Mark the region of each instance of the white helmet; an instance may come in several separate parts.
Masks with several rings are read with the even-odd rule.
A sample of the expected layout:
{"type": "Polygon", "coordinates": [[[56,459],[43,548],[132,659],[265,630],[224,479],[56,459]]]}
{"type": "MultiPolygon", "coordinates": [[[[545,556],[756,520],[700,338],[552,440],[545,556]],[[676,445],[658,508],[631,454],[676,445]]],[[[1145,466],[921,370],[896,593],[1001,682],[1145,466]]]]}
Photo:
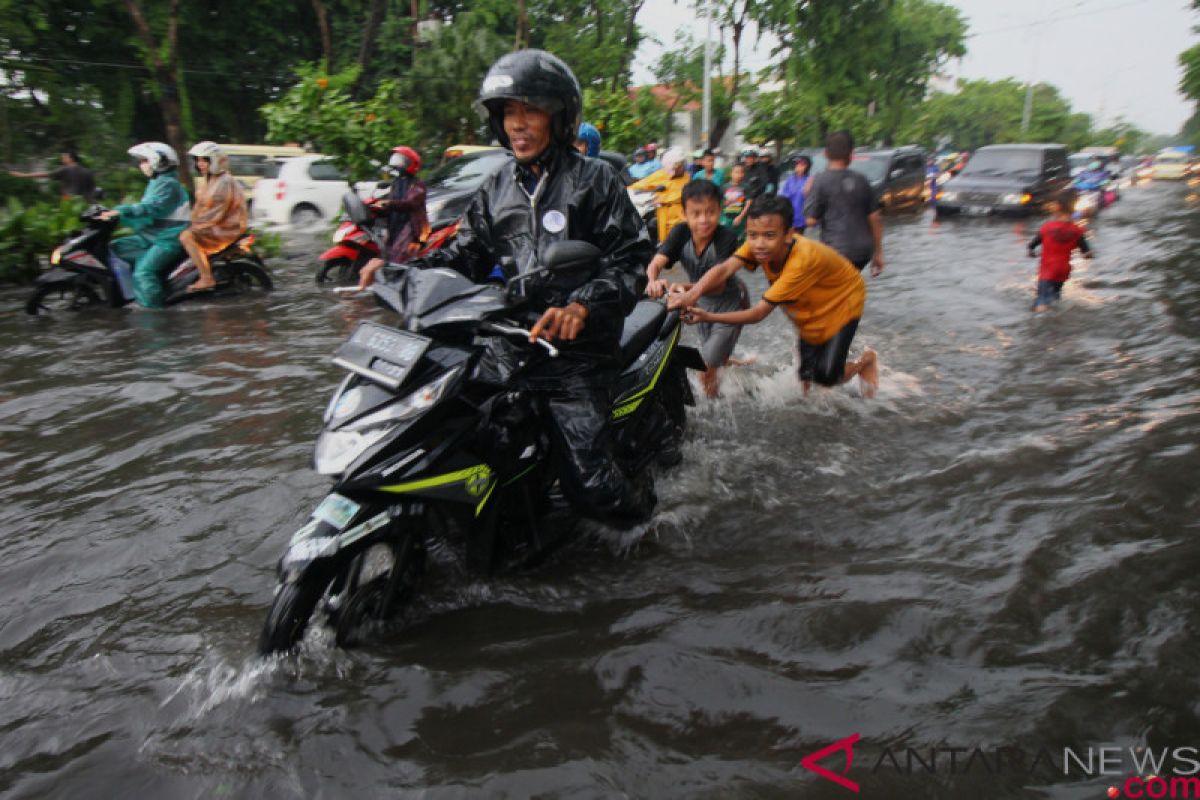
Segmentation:
{"type": "Polygon", "coordinates": [[[188,151],[188,155],[194,158],[206,158],[209,162],[209,173],[215,175],[228,171],[228,157],[218,145],[211,141],[203,141],[196,144],[188,151]]]}
{"type": "Polygon", "coordinates": [[[179,165],[179,159],[175,150],[165,143],[153,141],[140,143],[130,148],[127,153],[140,161],[147,161],[155,173],[167,171],[179,165]]]}

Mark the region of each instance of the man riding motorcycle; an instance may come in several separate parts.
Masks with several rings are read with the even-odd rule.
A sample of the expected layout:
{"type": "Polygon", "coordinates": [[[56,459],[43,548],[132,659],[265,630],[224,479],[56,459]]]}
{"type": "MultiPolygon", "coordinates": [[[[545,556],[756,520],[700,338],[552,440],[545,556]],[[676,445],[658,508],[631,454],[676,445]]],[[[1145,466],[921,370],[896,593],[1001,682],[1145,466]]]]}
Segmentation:
{"type": "Polygon", "coordinates": [[[115,240],[110,244],[112,253],[133,265],[133,288],[136,301],[146,308],[162,308],[165,295],[162,277],[183,258],[184,251],[178,237],[190,224],[190,200],[184,187],[173,174],[180,161],[173,148],[161,142],[144,142],[130,148],[127,153],[137,159],[139,168],[150,180],[139,203],[119,206],[101,215],[102,220],[120,217],[120,221],[136,230],[133,235],[115,240]]]}
{"type": "MultiPolygon", "coordinates": [[[[611,525],[626,528],[647,520],[656,501],[649,481],[636,488],[615,463],[611,447],[611,387],[619,367],[619,343],[624,317],[632,310],[645,286],[644,266],[653,254],[648,234],[615,172],[598,159],[589,159],[572,149],[583,104],[577,79],[564,62],[544,50],[528,49],[505,55],[489,69],[477,103],[496,139],[514,154],[515,161],[498,170],[481,185],[464,216],[456,238],[444,248],[409,264],[416,267],[451,267],[480,283],[496,276],[510,279],[539,266],[538,256],[555,240],[583,240],[598,246],[607,259],[589,280],[568,291],[549,292],[534,301],[539,318],[530,331],[534,336],[563,342],[560,358],[545,360],[528,371],[521,386],[537,394],[561,460],[560,484],[566,497],[580,513],[611,525]]],[[[499,359],[514,362],[532,357],[525,345],[496,341],[499,359]]],[[[360,287],[370,285],[376,270],[364,270],[360,287]]]]}

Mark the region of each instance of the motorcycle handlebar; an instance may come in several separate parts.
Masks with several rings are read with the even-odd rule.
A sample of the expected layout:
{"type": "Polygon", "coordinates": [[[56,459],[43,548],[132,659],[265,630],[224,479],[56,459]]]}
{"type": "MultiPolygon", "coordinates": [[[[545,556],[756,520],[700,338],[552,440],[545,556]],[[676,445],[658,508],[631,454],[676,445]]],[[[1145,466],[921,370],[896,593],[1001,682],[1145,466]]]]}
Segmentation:
{"type": "MultiPolygon", "coordinates": [[[[482,329],[486,332],[490,332],[515,337],[520,337],[528,341],[532,335],[530,331],[517,326],[507,325],[491,322],[484,325],[482,329]]],[[[558,357],[561,351],[549,342],[540,338],[538,338],[532,341],[546,350],[550,357],[558,357]]]]}

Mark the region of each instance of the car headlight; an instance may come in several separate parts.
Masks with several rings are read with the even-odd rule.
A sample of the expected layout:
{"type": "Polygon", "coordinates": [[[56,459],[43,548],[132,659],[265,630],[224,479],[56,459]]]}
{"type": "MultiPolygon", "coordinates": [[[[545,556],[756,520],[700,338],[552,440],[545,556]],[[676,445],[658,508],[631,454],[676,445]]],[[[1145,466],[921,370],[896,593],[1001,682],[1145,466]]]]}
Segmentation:
{"type": "Polygon", "coordinates": [[[955,191],[944,191],[938,194],[938,199],[949,202],[955,202],[958,198],[958,193],[955,191]]]}
{"type": "Polygon", "coordinates": [[[462,370],[461,366],[449,371],[401,399],[338,430],[322,432],[318,440],[314,459],[317,472],[324,475],[339,475],[363,453],[394,431],[398,423],[416,417],[437,403],[462,370]]]}

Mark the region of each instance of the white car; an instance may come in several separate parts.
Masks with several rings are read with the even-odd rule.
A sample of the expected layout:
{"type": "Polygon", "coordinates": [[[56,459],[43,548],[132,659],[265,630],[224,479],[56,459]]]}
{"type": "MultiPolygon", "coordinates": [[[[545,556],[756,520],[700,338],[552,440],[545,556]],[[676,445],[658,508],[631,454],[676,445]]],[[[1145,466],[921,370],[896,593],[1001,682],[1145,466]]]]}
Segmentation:
{"type": "Polygon", "coordinates": [[[344,172],[325,156],[318,153],[291,158],[279,159],[277,171],[272,170],[255,184],[253,192],[252,210],[254,222],[308,226],[323,220],[332,222],[340,212],[342,195],[351,189],[344,172]]]}

